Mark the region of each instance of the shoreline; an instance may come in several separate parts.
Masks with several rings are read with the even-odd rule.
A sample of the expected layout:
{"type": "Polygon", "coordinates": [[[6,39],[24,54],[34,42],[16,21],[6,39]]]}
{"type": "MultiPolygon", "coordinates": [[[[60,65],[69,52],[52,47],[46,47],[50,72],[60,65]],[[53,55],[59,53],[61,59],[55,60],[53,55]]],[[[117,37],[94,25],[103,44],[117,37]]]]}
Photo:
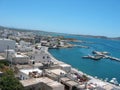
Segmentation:
{"type": "MultiPolygon", "coordinates": [[[[90,80],[88,82],[92,81],[93,82],[95,81],[95,83],[98,83],[99,84],[99,86],[102,86],[103,87],[108,85],[112,87],[116,87],[120,89],[120,86],[118,86],[110,83],[110,82],[104,81],[98,78],[96,78],[81,71],[76,69],[76,68],[73,67],[70,65],[71,66],[71,70],[72,72],[75,72],[79,74],[83,74],[86,75],[88,78],[90,80]]],[[[51,59],[54,62],[54,64],[67,64],[67,63],[64,62],[62,61],[60,61],[53,56],[52,54],[48,51],[50,49],[47,46],[44,51],[45,51],[45,53],[47,53],[51,57],[51,59]]],[[[68,64],[69,65],[69,64],[68,64]]]]}

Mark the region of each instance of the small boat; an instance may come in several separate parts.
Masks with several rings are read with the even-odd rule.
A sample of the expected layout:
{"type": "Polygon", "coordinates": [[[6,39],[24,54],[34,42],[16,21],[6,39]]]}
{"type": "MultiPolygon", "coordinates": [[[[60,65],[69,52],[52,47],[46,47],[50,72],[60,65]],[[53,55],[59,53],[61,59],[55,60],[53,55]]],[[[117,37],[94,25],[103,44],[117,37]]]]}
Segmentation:
{"type": "Polygon", "coordinates": [[[96,55],[97,56],[87,55],[89,56],[84,56],[81,58],[86,59],[99,60],[103,58],[104,57],[100,56],[96,55]]]}
{"type": "Polygon", "coordinates": [[[100,56],[96,55],[97,56],[92,56],[91,59],[95,60],[99,60],[103,58],[104,57],[100,56]]]}
{"type": "Polygon", "coordinates": [[[109,52],[103,51],[105,52],[96,51],[92,51],[93,54],[104,56],[105,55],[109,55],[109,52]]]}
{"type": "Polygon", "coordinates": [[[88,56],[83,56],[82,58],[87,59],[91,58],[88,56]]]}

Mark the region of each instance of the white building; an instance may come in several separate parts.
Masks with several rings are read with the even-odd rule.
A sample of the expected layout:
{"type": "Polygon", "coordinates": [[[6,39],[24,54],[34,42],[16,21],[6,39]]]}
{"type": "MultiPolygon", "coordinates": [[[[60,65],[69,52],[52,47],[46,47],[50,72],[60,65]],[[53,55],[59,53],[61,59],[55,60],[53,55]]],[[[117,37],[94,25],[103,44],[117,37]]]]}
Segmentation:
{"type": "Polygon", "coordinates": [[[5,38],[7,37],[9,33],[8,29],[4,29],[4,32],[0,35],[5,38]]]}
{"type": "Polygon", "coordinates": [[[46,53],[42,51],[35,51],[31,56],[33,60],[34,58],[35,62],[40,62],[44,64],[47,64],[48,62],[48,64],[52,62],[50,56],[46,53]]]}
{"type": "Polygon", "coordinates": [[[64,70],[53,68],[55,69],[47,70],[46,71],[46,75],[52,79],[58,81],[59,81],[60,78],[63,77],[67,76],[67,74],[64,70]]]}
{"type": "Polygon", "coordinates": [[[5,56],[7,60],[13,64],[28,64],[30,59],[29,56],[22,54],[24,53],[18,53],[20,52],[17,53],[13,50],[6,50],[5,52],[5,56]]]}
{"type": "Polygon", "coordinates": [[[22,40],[18,43],[22,46],[26,46],[29,47],[31,43],[30,42],[26,42],[22,40]]]}
{"type": "Polygon", "coordinates": [[[0,39],[0,52],[3,52],[8,49],[11,49],[15,50],[16,42],[14,40],[6,39],[0,39]]]}
{"type": "Polygon", "coordinates": [[[23,41],[20,41],[18,45],[17,43],[17,49],[15,50],[19,51],[24,52],[32,51],[33,50],[31,46],[30,48],[30,45],[31,43],[23,41]]]}
{"type": "Polygon", "coordinates": [[[67,72],[70,72],[71,70],[71,66],[67,64],[61,64],[59,65],[61,69],[67,72]]]}
{"type": "Polygon", "coordinates": [[[48,44],[47,40],[42,40],[41,43],[42,46],[46,46],[48,44]]]}
{"type": "Polygon", "coordinates": [[[32,78],[39,78],[42,74],[42,70],[41,70],[37,68],[34,68],[30,69],[20,69],[18,75],[18,77],[22,80],[24,80],[32,78]]]}
{"type": "Polygon", "coordinates": [[[32,47],[24,46],[17,45],[17,47],[16,51],[24,52],[28,52],[33,50],[32,47]]]}

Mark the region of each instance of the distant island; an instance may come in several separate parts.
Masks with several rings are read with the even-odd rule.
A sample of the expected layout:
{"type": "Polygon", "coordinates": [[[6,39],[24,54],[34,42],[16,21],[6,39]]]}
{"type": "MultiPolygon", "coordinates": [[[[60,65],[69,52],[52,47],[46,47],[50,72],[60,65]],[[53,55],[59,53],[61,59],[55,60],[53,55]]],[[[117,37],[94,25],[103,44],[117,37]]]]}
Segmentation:
{"type": "MultiPolygon", "coordinates": [[[[53,32],[49,32],[41,30],[38,30],[26,29],[14,28],[10,27],[0,26],[0,30],[9,29],[10,30],[14,30],[21,31],[21,30],[25,32],[28,31],[34,32],[32,31],[37,32],[41,32],[45,34],[45,35],[48,34],[46,35],[53,34],[57,34],[57,35],[61,34],[65,34],[66,33],[53,32]]],[[[81,35],[83,34],[78,35],[74,34],[69,34],[72,35],[80,36],[87,37],[98,38],[105,39],[116,40],[120,40],[120,37],[112,37],[102,36],[88,35],[81,35]]]]}
{"type": "Polygon", "coordinates": [[[120,37],[113,37],[101,36],[89,35],[76,35],[79,36],[87,37],[98,38],[105,39],[116,40],[120,40],[120,37]]]}

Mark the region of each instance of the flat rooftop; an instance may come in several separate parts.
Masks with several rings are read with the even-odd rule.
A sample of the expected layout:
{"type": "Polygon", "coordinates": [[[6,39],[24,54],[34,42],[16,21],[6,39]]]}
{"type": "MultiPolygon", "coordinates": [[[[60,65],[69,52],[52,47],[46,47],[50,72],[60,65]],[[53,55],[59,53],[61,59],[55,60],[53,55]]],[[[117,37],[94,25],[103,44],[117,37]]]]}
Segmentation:
{"type": "Polygon", "coordinates": [[[63,77],[59,79],[63,82],[66,82],[70,80],[70,79],[66,77],[63,77]]]}
{"type": "Polygon", "coordinates": [[[34,67],[38,68],[36,67],[42,67],[44,65],[41,63],[36,63],[33,65],[28,64],[24,65],[17,65],[16,67],[20,69],[30,69],[34,67]]]}
{"type": "Polygon", "coordinates": [[[19,64],[15,66],[19,69],[29,69],[34,67],[28,64],[26,65],[19,65],[19,64]]]}
{"type": "Polygon", "coordinates": [[[28,56],[21,53],[22,54],[19,54],[15,53],[15,57],[20,57],[18,58],[23,57],[28,57],[28,56]]]}
{"type": "Polygon", "coordinates": [[[77,86],[79,84],[77,82],[73,81],[67,81],[65,84],[72,86],[77,86]]]}
{"type": "Polygon", "coordinates": [[[2,56],[0,56],[0,60],[4,60],[5,58],[2,56]]]}
{"type": "Polygon", "coordinates": [[[49,71],[55,74],[58,75],[60,75],[62,73],[66,74],[66,72],[60,69],[54,69],[52,70],[49,71]]]}
{"type": "Polygon", "coordinates": [[[20,72],[25,73],[27,75],[29,75],[29,72],[32,72],[37,71],[38,73],[42,73],[42,70],[41,70],[37,68],[32,68],[34,69],[21,69],[20,72]]]}
{"type": "Polygon", "coordinates": [[[66,77],[64,77],[60,79],[64,84],[71,86],[77,86],[79,84],[77,82],[73,81],[70,79],[66,77]]]}
{"type": "Polygon", "coordinates": [[[42,78],[37,78],[25,80],[22,80],[20,81],[24,87],[29,86],[36,84],[43,83],[51,87],[55,87],[64,86],[62,84],[55,81],[47,77],[40,77],[42,78]]]}
{"type": "Polygon", "coordinates": [[[39,67],[44,65],[41,63],[37,63],[35,62],[34,66],[39,67]]]}
{"type": "Polygon", "coordinates": [[[71,65],[67,64],[66,64],[62,63],[64,64],[60,64],[60,66],[65,67],[71,67],[71,65]]]}
{"type": "Polygon", "coordinates": [[[0,38],[0,40],[11,41],[15,41],[13,40],[4,38],[0,38]]]}

